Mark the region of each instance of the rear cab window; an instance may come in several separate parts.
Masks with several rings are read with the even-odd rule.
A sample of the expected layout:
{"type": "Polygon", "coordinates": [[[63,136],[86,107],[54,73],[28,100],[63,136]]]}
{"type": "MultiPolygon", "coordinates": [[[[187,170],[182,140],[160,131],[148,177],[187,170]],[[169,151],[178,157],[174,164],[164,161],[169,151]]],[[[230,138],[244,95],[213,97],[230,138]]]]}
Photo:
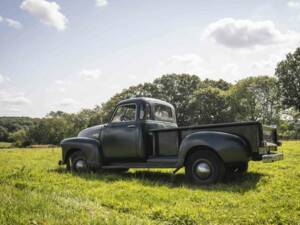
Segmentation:
{"type": "Polygon", "coordinates": [[[159,121],[170,122],[175,122],[175,116],[173,112],[172,108],[166,105],[160,104],[155,104],[154,107],[154,114],[155,120],[159,121]]]}

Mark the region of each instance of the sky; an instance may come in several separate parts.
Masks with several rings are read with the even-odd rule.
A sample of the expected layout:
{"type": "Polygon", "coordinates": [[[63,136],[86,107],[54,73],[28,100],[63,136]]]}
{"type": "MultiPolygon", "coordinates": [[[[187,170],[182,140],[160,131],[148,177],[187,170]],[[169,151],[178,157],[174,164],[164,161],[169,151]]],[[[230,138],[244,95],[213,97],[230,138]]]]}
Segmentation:
{"type": "Polygon", "coordinates": [[[223,79],[233,83],[240,79],[250,76],[265,75],[273,75],[278,62],[284,59],[286,54],[293,51],[300,46],[300,0],[213,0],[207,1],[191,0],[54,0],[0,0],[0,116],[22,116],[41,117],[52,111],[60,110],[68,112],[76,112],[83,108],[91,108],[104,102],[121,90],[140,83],[150,82],[164,74],[175,73],[186,73],[198,75],[202,79],[223,79]]]}

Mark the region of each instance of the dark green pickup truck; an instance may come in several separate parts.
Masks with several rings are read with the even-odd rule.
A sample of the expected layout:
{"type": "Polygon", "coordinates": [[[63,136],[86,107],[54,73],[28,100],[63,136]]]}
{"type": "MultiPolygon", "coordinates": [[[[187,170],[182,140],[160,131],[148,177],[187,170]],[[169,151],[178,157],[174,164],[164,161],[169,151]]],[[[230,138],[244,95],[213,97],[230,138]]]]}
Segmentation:
{"type": "Polygon", "coordinates": [[[66,164],[68,169],[75,171],[85,171],[103,169],[113,169],[117,171],[125,171],[131,168],[175,168],[174,173],[184,166],[187,177],[196,184],[207,184],[214,183],[222,179],[225,173],[234,173],[241,174],[246,172],[249,160],[271,162],[283,159],[283,153],[276,153],[277,147],[280,143],[277,139],[277,133],[276,128],[264,127],[258,122],[250,122],[217,124],[183,127],[177,127],[174,107],[170,104],[160,100],[149,98],[132,98],[118,103],[113,113],[109,123],[88,128],[80,132],[77,137],[65,139],[61,142],[62,152],[62,160],[58,163],[66,164]]]}

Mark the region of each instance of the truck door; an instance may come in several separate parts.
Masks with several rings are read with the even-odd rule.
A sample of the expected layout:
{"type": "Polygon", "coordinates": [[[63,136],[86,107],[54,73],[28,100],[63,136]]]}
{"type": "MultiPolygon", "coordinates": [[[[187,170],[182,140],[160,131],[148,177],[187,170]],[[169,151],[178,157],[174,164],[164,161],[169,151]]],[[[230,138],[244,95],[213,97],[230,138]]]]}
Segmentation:
{"type": "Polygon", "coordinates": [[[106,158],[117,160],[126,159],[134,159],[138,158],[138,142],[140,138],[139,135],[141,130],[137,122],[137,105],[133,103],[118,106],[114,113],[111,121],[104,129],[102,135],[102,144],[104,156],[106,158]]]}

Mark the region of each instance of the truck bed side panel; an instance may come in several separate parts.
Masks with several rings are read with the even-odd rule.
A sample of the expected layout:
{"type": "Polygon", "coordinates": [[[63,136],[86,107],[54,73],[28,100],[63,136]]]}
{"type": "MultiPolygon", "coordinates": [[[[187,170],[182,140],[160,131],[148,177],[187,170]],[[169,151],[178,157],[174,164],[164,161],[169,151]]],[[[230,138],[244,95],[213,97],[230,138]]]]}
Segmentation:
{"type": "Polygon", "coordinates": [[[157,150],[156,148],[157,155],[164,156],[173,156],[177,155],[180,144],[183,139],[188,135],[196,132],[203,131],[214,131],[223,132],[236,135],[244,139],[248,145],[252,153],[257,152],[260,145],[261,139],[261,128],[259,123],[255,122],[245,122],[243,123],[239,123],[219,124],[200,126],[191,127],[187,127],[168,129],[157,129],[152,131],[157,133],[157,150]]]}

